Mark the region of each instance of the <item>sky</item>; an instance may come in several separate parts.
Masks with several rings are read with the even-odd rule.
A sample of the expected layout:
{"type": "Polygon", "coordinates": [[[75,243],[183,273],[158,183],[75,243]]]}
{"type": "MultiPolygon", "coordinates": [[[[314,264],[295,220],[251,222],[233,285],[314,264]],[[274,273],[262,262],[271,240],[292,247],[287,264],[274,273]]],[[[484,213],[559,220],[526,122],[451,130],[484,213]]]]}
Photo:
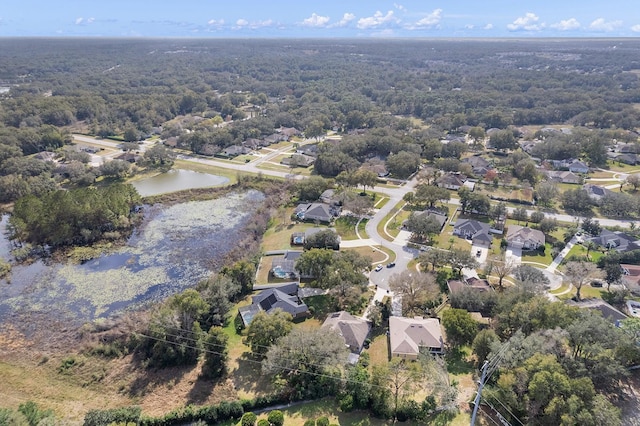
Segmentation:
{"type": "Polygon", "coordinates": [[[162,37],[269,38],[396,37],[475,37],[479,38],[508,37],[640,37],[640,0],[407,0],[389,1],[367,0],[326,0],[316,1],[294,0],[170,0],[4,0],[0,6],[0,37],[162,37]]]}

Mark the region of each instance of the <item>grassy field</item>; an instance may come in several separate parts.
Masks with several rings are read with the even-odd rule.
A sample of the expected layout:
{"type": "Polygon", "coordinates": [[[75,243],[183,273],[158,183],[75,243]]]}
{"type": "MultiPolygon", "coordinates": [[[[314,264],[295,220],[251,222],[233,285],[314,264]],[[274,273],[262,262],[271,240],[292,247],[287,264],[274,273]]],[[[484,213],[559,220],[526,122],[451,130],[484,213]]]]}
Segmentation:
{"type": "MultiPolygon", "coordinates": [[[[581,289],[581,298],[584,299],[591,298],[602,299],[602,295],[607,293],[607,290],[602,288],[595,288],[588,285],[584,285],[581,289]]],[[[570,299],[576,295],[577,290],[574,287],[570,292],[557,296],[561,300],[566,300],[570,299]]]]}
{"type": "MultiPolygon", "coordinates": [[[[587,249],[583,245],[579,244],[575,244],[571,249],[565,258],[565,261],[569,260],[573,256],[580,257],[584,257],[587,253],[587,249]]],[[[605,255],[603,252],[596,250],[591,250],[589,253],[589,257],[592,262],[597,262],[601,257],[605,255]]]]}
{"type": "MultiPolygon", "coordinates": [[[[394,237],[388,234],[384,230],[385,224],[398,212],[399,212],[406,203],[403,201],[399,201],[394,207],[380,222],[377,227],[378,234],[382,236],[385,239],[389,241],[393,241],[394,237]]],[[[391,223],[387,229],[390,231],[391,223]]]]}
{"type": "MultiPolygon", "coordinates": [[[[364,246],[362,247],[358,247],[345,249],[341,251],[353,251],[358,253],[364,256],[369,257],[374,264],[385,261],[387,257],[384,252],[380,252],[381,246],[377,246],[378,250],[372,248],[368,246],[364,246]]],[[[395,256],[393,256],[393,260],[390,255],[388,262],[394,261],[395,256]]]]}
{"type": "Polygon", "coordinates": [[[553,261],[552,252],[552,247],[550,243],[545,243],[545,250],[543,254],[537,251],[523,251],[522,262],[531,262],[538,263],[546,265],[550,265],[553,261]]]}
{"type": "Polygon", "coordinates": [[[353,217],[343,216],[335,220],[334,226],[337,232],[340,236],[342,240],[353,240],[358,239],[355,230],[358,218],[353,217]]]}

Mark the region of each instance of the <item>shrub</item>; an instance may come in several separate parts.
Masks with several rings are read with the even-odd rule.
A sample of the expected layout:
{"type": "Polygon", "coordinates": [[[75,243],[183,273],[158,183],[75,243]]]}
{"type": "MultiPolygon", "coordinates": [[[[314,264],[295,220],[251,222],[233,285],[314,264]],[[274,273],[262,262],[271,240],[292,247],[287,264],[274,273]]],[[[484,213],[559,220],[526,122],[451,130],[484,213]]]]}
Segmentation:
{"type": "Polygon", "coordinates": [[[279,410],[271,410],[273,411],[269,412],[267,419],[271,426],[282,426],[284,423],[284,417],[283,413],[279,410]]]}
{"type": "Polygon", "coordinates": [[[247,412],[242,416],[241,425],[244,426],[255,426],[257,420],[257,416],[252,412],[247,412]]]}
{"type": "Polygon", "coordinates": [[[316,420],[316,426],[330,426],[330,422],[328,418],[325,416],[321,417],[316,420]]]}
{"type": "Polygon", "coordinates": [[[316,424],[315,420],[311,419],[308,420],[307,419],[303,425],[304,426],[316,426],[316,424]]]}
{"type": "Polygon", "coordinates": [[[270,424],[267,420],[263,419],[262,419],[258,421],[257,426],[270,426],[270,424]]]}

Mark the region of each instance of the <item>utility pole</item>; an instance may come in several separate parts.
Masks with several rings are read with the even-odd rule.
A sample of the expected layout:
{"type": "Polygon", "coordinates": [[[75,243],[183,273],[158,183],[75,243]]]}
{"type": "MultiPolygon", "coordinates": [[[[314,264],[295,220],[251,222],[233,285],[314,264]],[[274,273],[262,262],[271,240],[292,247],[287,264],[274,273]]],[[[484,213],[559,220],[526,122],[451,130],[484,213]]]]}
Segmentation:
{"type": "Polygon", "coordinates": [[[480,404],[482,390],[484,386],[486,378],[489,362],[485,360],[481,370],[482,374],[481,373],[481,378],[478,382],[478,388],[476,396],[474,400],[474,407],[471,419],[470,426],[475,426],[475,422],[477,414],[478,409],[480,404]]]}

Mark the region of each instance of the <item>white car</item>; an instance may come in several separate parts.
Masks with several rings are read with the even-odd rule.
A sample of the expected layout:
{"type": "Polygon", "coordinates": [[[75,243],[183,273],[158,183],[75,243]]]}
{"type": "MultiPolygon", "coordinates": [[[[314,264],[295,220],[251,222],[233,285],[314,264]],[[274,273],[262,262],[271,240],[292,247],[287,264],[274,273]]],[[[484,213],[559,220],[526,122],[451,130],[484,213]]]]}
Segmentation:
{"type": "Polygon", "coordinates": [[[378,265],[374,270],[376,271],[374,272],[378,272],[383,269],[383,266],[382,265],[378,265]]]}

